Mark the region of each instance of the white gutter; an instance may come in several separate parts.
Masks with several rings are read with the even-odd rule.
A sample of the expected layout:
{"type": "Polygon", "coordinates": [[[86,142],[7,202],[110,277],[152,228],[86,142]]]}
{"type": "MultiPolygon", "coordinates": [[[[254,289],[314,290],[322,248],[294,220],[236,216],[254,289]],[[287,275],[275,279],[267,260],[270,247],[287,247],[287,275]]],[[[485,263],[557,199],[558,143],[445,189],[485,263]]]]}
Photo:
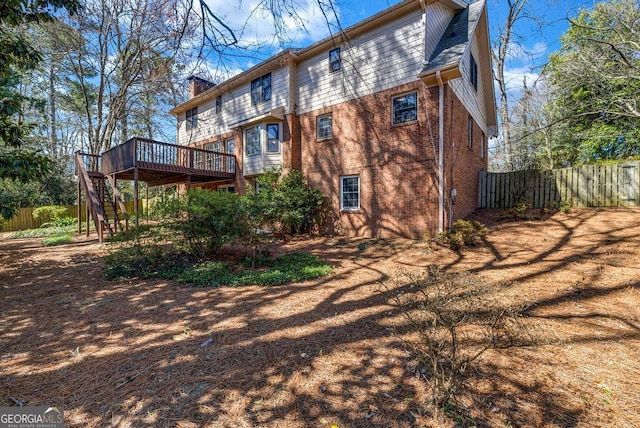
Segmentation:
{"type": "Polygon", "coordinates": [[[438,150],[438,198],[439,202],[438,219],[438,232],[440,233],[444,232],[444,192],[445,188],[444,177],[444,100],[444,84],[441,76],[440,69],[435,73],[439,88],[439,127],[438,150]]]}

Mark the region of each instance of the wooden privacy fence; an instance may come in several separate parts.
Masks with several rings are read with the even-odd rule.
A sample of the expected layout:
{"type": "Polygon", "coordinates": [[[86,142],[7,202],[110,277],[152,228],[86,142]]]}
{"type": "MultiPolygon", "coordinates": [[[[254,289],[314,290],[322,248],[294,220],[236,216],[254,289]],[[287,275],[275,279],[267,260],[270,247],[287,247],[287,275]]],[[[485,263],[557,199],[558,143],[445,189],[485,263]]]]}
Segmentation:
{"type": "Polygon", "coordinates": [[[550,207],[561,202],[570,202],[573,206],[594,207],[623,206],[640,206],[640,161],[630,161],[612,165],[585,165],[578,167],[544,171],[519,171],[504,173],[495,173],[481,172],[479,177],[478,208],[509,208],[520,201],[529,201],[533,208],[550,207]]]}
{"type": "MultiPolygon", "coordinates": [[[[5,220],[2,229],[3,232],[16,231],[21,230],[40,228],[45,221],[41,219],[37,220],[33,218],[33,212],[36,208],[20,208],[17,215],[9,220],[5,220]]],[[[70,217],[77,218],[77,205],[65,205],[66,211],[63,215],[63,217],[70,217]]],[[[127,201],[125,204],[128,213],[133,213],[134,201],[127,201]]],[[[86,221],[86,206],[82,204],[81,216],[83,221],[86,221]]],[[[143,207],[141,200],[140,207],[143,207]]]]}

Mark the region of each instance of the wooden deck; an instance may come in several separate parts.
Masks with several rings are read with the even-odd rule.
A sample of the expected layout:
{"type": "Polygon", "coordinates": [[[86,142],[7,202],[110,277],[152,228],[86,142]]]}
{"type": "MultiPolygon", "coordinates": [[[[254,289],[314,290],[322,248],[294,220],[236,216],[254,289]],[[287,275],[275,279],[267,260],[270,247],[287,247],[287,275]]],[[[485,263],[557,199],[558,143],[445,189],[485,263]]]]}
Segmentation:
{"type": "Polygon", "coordinates": [[[191,183],[200,183],[224,180],[231,180],[235,178],[236,160],[234,155],[155,141],[141,138],[134,138],[103,153],[100,160],[101,164],[98,169],[105,175],[111,175],[120,180],[134,180],[143,181],[152,186],[184,182],[191,183]]]}

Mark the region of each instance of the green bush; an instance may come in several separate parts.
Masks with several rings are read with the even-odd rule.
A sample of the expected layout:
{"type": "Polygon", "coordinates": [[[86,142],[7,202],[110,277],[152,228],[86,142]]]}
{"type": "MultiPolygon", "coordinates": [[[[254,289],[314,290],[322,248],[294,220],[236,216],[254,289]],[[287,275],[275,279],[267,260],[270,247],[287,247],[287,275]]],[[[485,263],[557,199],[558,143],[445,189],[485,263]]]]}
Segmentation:
{"type": "Polygon", "coordinates": [[[246,226],[242,220],[244,218],[240,198],[237,194],[226,192],[214,192],[203,189],[193,189],[188,192],[183,209],[185,214],[183,219],[174,223],[173,227],[181,234],[188,252],[200,259],[207,259],[217,254],[222,245],[237,239],[245,233],[246,226]]]}
{"type": "Polygon", "coordinates": [[[458,250],[465,246],[476,246],[482,243],[482,239],[488,232],[487,228],[479,222],[460,219],[454,222],[450,231],[441,234],[439,237],[442,242],[453,250],[458,250]]]}
{"type": "Polygon", "coordinates": [[[524,200],[520,200],[512,207],[508,209],[506,215],[502,216],[505,218],[514,221],[527,220],[527,213],[532,205],[530,201],[524,200]]]}
{"type": "Polygon", "coordinates": [[[67,210],[64,206],[52,205],[47,206],[43,206],[35,208],[33,212],[33,218],[37,220],[41,220],[44,222],[49,222],[54,219],[63,217],[66,214],[67,210]]]}
{"type": "Polygon", "coordinates": [[[300,171],[292,170],[283,176],[280,170],[272,170],[266,172],[258,178],[258,182],[261,186],[257,198],[262,200],[261,207],[265,221],[279,225],[282,232],[296,234],[309,231],[314,224],[319,220],[321,209],[325,196],[317,190],[309,187],[300,171]]]}

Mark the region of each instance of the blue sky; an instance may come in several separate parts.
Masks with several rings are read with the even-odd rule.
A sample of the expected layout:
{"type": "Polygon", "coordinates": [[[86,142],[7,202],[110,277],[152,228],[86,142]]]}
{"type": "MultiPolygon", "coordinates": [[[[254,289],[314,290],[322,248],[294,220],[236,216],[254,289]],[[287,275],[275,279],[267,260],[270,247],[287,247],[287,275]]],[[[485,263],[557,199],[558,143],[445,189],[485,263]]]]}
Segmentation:
{"type": "MultiPolygon", "coordinates": [[[[305,19],[305,32],[292,22],[287,33],[289,40],[283,42],[272,38],[273,25],[269,25],[270,17],[266,13],[255,10],[259,0],[230,1],[226,0],[206,0],[211,8],[232,27],[243,43],[262,47],[250,52],[245,51],[234,60],[212,61],[207,65],[212,79],[220,81],[246,69],[267,58],[283,47],[302,47],[307,46],[329,35],[329,28],[324,17],[317,7],[318,0],[296,0],[298,14],[305,19]],[[264,44],[273,46],[265,49],[264,44]]],[[[506,72],[512,96],[518,98],[525,75],[530,86],[535,81],[549,54],[560,49],[559,36],[568,29],[567,17],[574,17],[581,8],[591,8],[595,0],[529,0],[529,12],[541,21],[521,20],[516,31],[522,37],[515,39],[510,51],[511,55],[506,68],[506,72]]],[[[333,0],[342,28],[347,27],[371,16],[397,3],[402,0],[333,0]]],[[[495,38],[499,33],[507,13],[506,0],[487,0],[489,13],[491,38],[495,38]]]]}
{"type": "MultiPolygon", "coordinates": [[[[513,97],[518,97],[523,81],[526,75],[528,84],[532,84],[537,78],[541,69],[550,54],[560,49],[561,45],[559,39],[560,35],[568,29],[569,25],[567,18],[575,17],[580,9],[591,8],[594,4],[594,0],[530,0],[527,12],[536,17],[539,21],[524,19],[519,21],[516,33],[521,36],[514,40],[505,73],[512,89],[511,93],[513,97]]],[[[376,13],[398,2],[393,0],[370,0],[362,2],[354,2],[343,0],[337,0],[343,26],[348,26],[376,13]]],[[[487,0],[490,25],[490,35],[492,39],[496,38],[500,32],[508,13],[508,8],[506,0],[487,0]]]]}

